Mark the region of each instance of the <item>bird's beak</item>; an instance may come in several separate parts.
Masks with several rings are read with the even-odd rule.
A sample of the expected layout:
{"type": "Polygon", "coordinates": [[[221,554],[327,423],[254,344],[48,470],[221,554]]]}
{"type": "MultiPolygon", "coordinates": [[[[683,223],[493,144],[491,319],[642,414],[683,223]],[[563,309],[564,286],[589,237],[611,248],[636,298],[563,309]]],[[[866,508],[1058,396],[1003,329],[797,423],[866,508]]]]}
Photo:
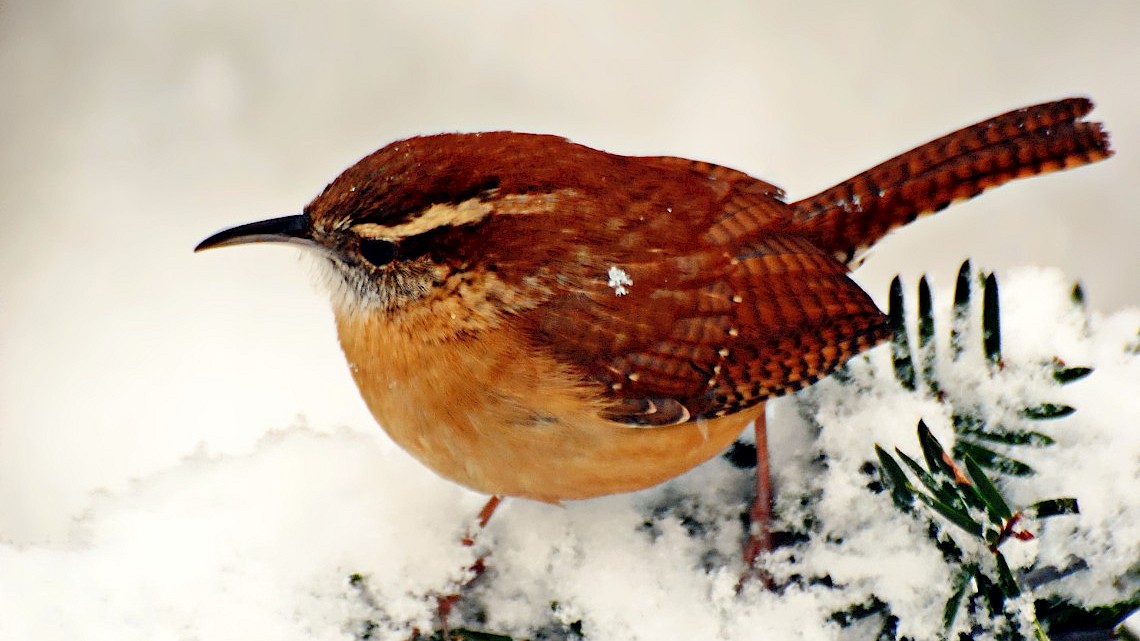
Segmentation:
{"type": "Polygon", "coordinates": [[[218,247],[252,243],[271,242],[293,243],[313,247],[318,246],[311,236],[307,215],[299,214],[250,223],[222,230],[201,241],[195,248],[195,252],[218,247]]]}

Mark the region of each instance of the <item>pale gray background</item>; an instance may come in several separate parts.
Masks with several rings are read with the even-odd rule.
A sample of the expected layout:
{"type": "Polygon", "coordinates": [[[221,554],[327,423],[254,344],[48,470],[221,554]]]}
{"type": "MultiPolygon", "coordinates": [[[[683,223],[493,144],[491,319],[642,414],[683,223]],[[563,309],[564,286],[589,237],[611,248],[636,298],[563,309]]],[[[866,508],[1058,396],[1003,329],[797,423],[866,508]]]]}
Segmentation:
{"type": "Polygon", "coordinates": [[[267,431],[304,421],[317,430],[344,424],[379,436],[350,382],[336,344],[325,300],[292,249],[256,248],[191,255],[193,244],[221,226],[295,212],[342,169],[380,145],[417,133],[501,128],[556,133],[615,152],[690,156],[733,166],[784,186],[792,199],[805,196],[927,139],[1009,108],[1077,93],[1094,96],[1120,153],[1110,163],[1007,187],[910,228],[882,245],[856,277],[881,301],[891,274],[929,272],[944,284],[964,256],[992,269],[1032,263],[1058,267],[1086,283],[1093,306],[1106,311],[1140,302],[1139,220],[1133,190],[1140,172],[1140,2],[947,1],[846,3],[538,1],[309,2],[190,0],[109,0],[101,3],[28,1],[0,4],[0,213],[0,540],[61,542],[94,489],[122,490],[130,479],[161,470],[186,456],[242,452],[267,431]]]}

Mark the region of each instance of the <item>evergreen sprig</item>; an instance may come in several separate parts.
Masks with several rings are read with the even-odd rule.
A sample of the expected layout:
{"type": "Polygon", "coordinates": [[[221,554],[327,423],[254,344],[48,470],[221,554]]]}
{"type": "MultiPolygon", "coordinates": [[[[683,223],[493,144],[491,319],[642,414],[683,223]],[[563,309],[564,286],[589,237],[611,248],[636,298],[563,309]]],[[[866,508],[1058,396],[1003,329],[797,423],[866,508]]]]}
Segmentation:
{"type": "MultiPolygon", "coordinates": [[[[1035,568],[1015,576],[1000,549],[1010,538],[1029,539],[1033,536],[1024,523],[1080,511],[1074,498],[1055,498],[1014,510],[988,474],[1019,476],[1033,475],[1033,468],[1011,455],[1016,447],[1053,447],[1055,440],[1035,429],[1034,423],[1062,418],[1077,411],[1069,405],[1035,399],[1015,407],[1019,423],[994,425],[978,402],[957,396],[938,374],[956,367],[970,351],[968,337],[977,334],[990,377],[999,377],[1008,365],[1003,357],[998,283],[995,274],[976,274],[967,260],[958,271],[949,334],[949,362],[939,360],[931,292],[925,276],[919,280],[916,327],[917,349],[911,348],[906,327],[901,281],[897,276],[891,284],[888,315],[895,323],[890,355],[895,379],[905,389],[933,396],[949,408],[955,443],[948,452],[920,420],[917,431],[925,466],[896,447],[893,455],[879,446],[875,448],[881,478],[897,509],[917,515],[916,503],[931,510],[929,534],[949,562],[959,565],[944,611],[943,627],[948,635],[963,611],[970,615],[969,630],[958,635],[962,641],[984,631],[997,638],[1011,641],[1027,639],[1008,606],[1043,583],[1065,575],[1051,568],[1035,568]],[[934,514],[977,542],[970,554],[943,533],[934,514]],[[976,309],[975,282],[982,292],[981,310],[976,309]],[[973,324],[980,323],[980,332],[970,332],[973,324]]],[[[1122,620],[1140,608],[1140,593],[1120,602],[1100,605],[1077,605],[1059,597],[1035,600],[1029,628],[1035,640],[1078,638],[1074,634],[1094,634],[1088,639],[1109,639],[1122,620]]],[[[1054,384],[1069,385],[1093,373],[1090,367],[1068,366],[1058,358],[1048,364],[1054,384]]],[[[1075,305],[1083,306],[1083,292],[1078,283],[1071,294],[1075,305]]],[[[1075,571],[1085,567],[1078,559],[1075,571]]]]}
{"type": "MultiPolygon", "coordinates": [[[[951,409],[955,438],[952,454],[959,459],[969,456],[981,467],[1008,475],[1029,476],[1034,470],[1024,462],[1008,455],[1009,446],[1017,445],[1050,446],[1054,440],[1031,427],[1033,422],[1062,418],[1073,413],[1076,408],[1055,402],[1031,401],[1017,408],[1015,414],[1025,422],[1014,425],[991,425],[984,417],[985,411],[974,401],[953,396],[949,386],[939,380],[940,355],[937,348],[936,331],[931,290],[925,275],[919,280],[916,327],[917,349],[911,347],[906,324],[901,280],[897,275],[891,282],[888,313],[894,327],[891,343],[892,364],[896,380],[906,389],[932,394],[951,409]]],[[[956,366],[967,352],[971,326],[979,315],[981,351],[993,377],[1006,368],[1003,360],[999,290],[996,276],[992,273],[980,273],[975,276],[970,261],[965,261],[960,267],[956,281],[949,339],[949,366],[956,366]],[[982,288],[980,310],[975,308],[975,286],[982,288]]],[[[1050,363],[1053,381],[1062,386],[1080,380],[1093,371],[1087,367],[1068,367],[1059,358],[1050,363]]]]}
{"type": "MultiPolygon", "coordinates": [[[[1076,501],[1069,498],[1051,499],[1017,510],[1013,509],[979,464],[967,455],[959,466],[925,424],[920,420],[917,430],[925,467],[896,447],[895,453],[918,481],[917,486],[896,459],[879,445],[875,449],[896,506],[910,514],[916,501],[923,504],[980,543],[993,557],[993,563],[987,563],[976,555],[966,555],[959,568],[951,595],[945,604],[943,625],[948,634],[952,629],[964,602],[972,603],[974,610],[979,600],[987,606],[987,614],[995,619],[1006,619],[1001,626],[1010,640],[1023,639],[1016,624],[1017,613],[1009,610],[1008,602],[1023,595],[1024,589],[1012,573],[1000,547],[1011,538],[1026,540],[1033,538],[1033,534],[1020,525],[1031,517],[1038,519],[1079,512],[1076,501]]],[[[1038,639],[1047,638],[1035,616],[1031,621],[1038,639]]]]}

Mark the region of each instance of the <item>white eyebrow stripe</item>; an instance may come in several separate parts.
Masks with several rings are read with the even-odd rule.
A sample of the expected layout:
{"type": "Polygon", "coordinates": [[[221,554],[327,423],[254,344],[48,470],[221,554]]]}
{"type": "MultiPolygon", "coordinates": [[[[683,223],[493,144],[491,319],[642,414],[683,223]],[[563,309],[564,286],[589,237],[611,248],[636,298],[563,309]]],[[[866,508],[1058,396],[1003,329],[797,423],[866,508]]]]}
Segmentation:
{"type": "Polygon", "coordinates": [[[513,215],[548,212],[554,211],[562,197],[577,195],[576,190],[567,189],[548,193],[516,194],[468,199],[457,204],[439,203],[432,205],[411,221],[392,226],[388,226],[377,223],[363,223],[350,227],[351,231],[363,237],[390,240],[397,240],[417,235],[445,226],[456,226],[480,222],[493,213],[500,215],[513,215]]]}
{"type": "Polygon", "coordinates": [[[387,226],[375,223],[364,223],[351,227],[352,231],[363,237],[391,240],[396,240],[421,234],[443,226],[455,226],[479,222],[488,216],[493,210],[493,205],[489,202],[478,199],[468,199],[458,204],[442,203],[435,204],[429,207],[413,220],[393,226],[387,226]]]}

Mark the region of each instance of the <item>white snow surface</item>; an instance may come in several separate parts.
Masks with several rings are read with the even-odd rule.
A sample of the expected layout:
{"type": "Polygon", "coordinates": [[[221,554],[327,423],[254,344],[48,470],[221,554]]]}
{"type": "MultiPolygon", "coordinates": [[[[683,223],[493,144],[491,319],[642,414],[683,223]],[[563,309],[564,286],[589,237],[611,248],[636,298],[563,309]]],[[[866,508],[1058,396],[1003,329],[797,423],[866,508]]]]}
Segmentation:
{"type": "MultiPolygon", "coordinates": [[[[464,612],[482,610],[480,628],[519,636],[578,621],[587,639],[857,639],[829,621],[830,614],[878,595],[900,619],[899,632],[920,640],[938,638],[952,570],[924,535],[922,523],[895,510],[888,496],[865,490],[869,477],[859,468],[874,457],[874,443],[920,456],[914,426],[922,417],[947,447],[952,441],[945,408],[928,395],[903,391],[891,374],[887,349],[879,348],[851,364],[857,385],[842,386],[829,378],[797,397],[771,403],[769,419],[780,524],[796,523],[804,514],[797,497],[818,495],[810,541],[774,552],[765,563],[776,578],[831,576],[831,586],[801,583],[775,593],[752,584],[735,591],[742,570],[740,514],[747,508],[750,475],[719,458],[676,480],[638,493],[554,506],[508,499],[471,549],[459,543],[484,499],[436,477],[404,454],[356,431],[284,424],[239,455],[197,454],[120,490],[94,495],[65,542],[0,546],[0,639],[113,639],[117,641],[180,639],[354,639],[369,621],[375,639],[405,639],[412,628],[433,629],[436,596],[453,592],[478,553],[488,553],[489,571],[466,595],[451,623],[464,624],[464,612]]],[[[1048,589],[1102,603],[1137,587],[1123,578],[1140,554],[1140,433],[1134,427],[1140,412],[1139,310],[1126,310],[1107,317],[1081,314],[1067,298],[1071,285],[1054,270],[1025,269],[1002,281],[1006,368],[986,390],[975,385],[980,404],[1001,403],[1015,396],[1073,404],[1076,414],[1034,425],[1057,440],[1055,447],[1018,449],[1038,474],[1002,486],[1017,505],[1060,496],[1077,497],[1082,513],[1030,525],[1039,538],[1002,547],[1016,568],[1035,560],[1063,567],[1069,554],[1083,558],[1090,568],[1050,585],[1048,589]],[[1084,380],[1062,387],[1047,383],[1038,364],[1054,356],[1096,369],[1084,380]]],[[[945,372],[942,378],[965,389],[989,375],[968,353],[963,364],[945,372]]],[[[935,302],[949,301],[949,292],[936,287],[935,302]]],[[[968,538],[947,530],[968,550],[968,538]]],[[[947,305],[939,306],[939,321],[946,323],[947,305]]]]}

